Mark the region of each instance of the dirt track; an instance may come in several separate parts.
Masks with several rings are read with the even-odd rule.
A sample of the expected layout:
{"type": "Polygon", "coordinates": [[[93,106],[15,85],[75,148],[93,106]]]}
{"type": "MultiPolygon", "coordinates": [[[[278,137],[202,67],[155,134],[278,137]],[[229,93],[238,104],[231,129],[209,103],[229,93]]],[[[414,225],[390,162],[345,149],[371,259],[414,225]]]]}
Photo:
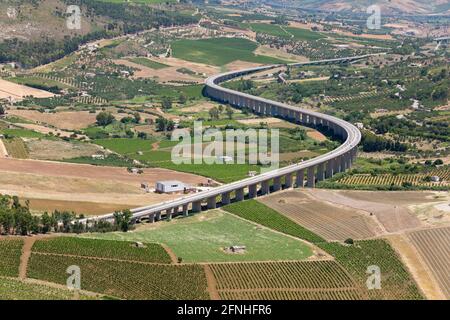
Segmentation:
{"type": "Polygon", "coordinates": [[[4,144],[1,138],[0,140],[0,158],[4,158],[8,156],[8,153],[4,144]]]}

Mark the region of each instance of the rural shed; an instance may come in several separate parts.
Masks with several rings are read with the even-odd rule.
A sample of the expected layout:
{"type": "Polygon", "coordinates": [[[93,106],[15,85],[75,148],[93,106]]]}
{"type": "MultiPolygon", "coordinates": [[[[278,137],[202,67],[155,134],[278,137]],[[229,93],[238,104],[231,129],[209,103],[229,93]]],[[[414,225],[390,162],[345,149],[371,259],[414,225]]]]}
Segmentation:
{"type": "Polygon", "coordinates": [[[155,191],[158,193],[169,193],[184,192],[184,191],[189,189],[190,187],[182,182],[175,180],[168,180],[164,181],[160,181],[156,182],[155,191]]]}

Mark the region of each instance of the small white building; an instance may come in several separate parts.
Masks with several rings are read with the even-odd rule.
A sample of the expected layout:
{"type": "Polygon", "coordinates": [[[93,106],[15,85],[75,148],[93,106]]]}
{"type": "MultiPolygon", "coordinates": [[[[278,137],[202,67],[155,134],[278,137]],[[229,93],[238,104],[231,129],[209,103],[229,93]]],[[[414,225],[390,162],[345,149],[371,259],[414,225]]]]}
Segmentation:
{"type": "Polygon", "coordinates": [[[155,187],[155,191],[158,193],[172,193],[183,192],[189,189],[189,186],[185,184],[182,182],[175,180],[168,180],[164,181],[157,181],[155,187]]]}
{"type": "Polygon", "coordinates": [[[434,182],[440,182],[440,177],[438,176],[431,176],[431,181],[434,182]]]}

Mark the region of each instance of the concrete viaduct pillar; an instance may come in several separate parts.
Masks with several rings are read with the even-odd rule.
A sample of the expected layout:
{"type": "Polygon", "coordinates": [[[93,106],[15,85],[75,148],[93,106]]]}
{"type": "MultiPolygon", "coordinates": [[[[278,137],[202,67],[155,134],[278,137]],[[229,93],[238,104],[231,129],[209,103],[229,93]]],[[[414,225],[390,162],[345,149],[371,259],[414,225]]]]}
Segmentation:
{"type": "Polygon", "coordinates": [[[193,201],[192,207],[192,211],[195,212],[201,212],[202,208],[201,207],[201,201],[195,201],[194,203],[193,201]]]}
{"type": "Polygon", "coordinates": [[[235,197],[236,201],[243,201],[244,199],[244,189],[242,188],[240,188],[235,191],[236,196],[235,197]]]}
{"type": "Polygon", "coordinates": [[[154,223],[155,221],[155,213],[153,213],[149,215],[149,223],[154,223]]]}
{"type": "Polygon", "coordinates": [[[291,188],[292,186],[292,173],[291,175],[290,173],[286,175],[285,178],[285,188],[291,188]]]}
{"type": "Polygon", "coordinates": [[[319,182],[324,180],[324,163],[320,163],[317,167],[317,181],[319,182]]]}
{"type": "Polygon", "coordinates": [[[313,166],[314,167],[309,167],[307,170],[307,187],[310,188],[314,188],[315,186],[315,177],[314,170],[315,172],[315,167],[313,166]]]}
{"type": "Polygon", "coordinates": [[[326,164],[326,168],[325,177],[327,178],[331,178],[333,177],[334,163],[334,159],[329,160],[326,164]]]}
{"type": "Polygon", "coordinates": [[[213,209],[215,209],[217,205],[216,196],[214,196],[207,199],[207,208],[208,210],[213,209]]]}
{"type": "Polygon", "coordinates": [[[175,208],[169,208],[171,209],[167,209],[166,212],[166,219],[170,221],[172,219],[173,213],[173,212],[178,209],[175,208]]]}
{"type": "Polygon", "coordinates": [[[281,178],[279,177],[275,177],[273,180],[273,191],[277,191],[281,189],[281,178]]]}
{"type": "Polygon", "coordinates": [[[182,210],[183,216],[187,217],[189,214],[188,208],[188,204],[184,204],[182,207],[182,210]]]}
{"type": "Polygon", "coordinates": [[[222,205],[225,205],[230,204],[230,192],[225,192],[227,193],[223,193],[222,196],[222,205]]]}
{"type": "Polygon", "coordinates": [[[161,212],[159,211],[155,213],[155,217],[157,221],[161,220],[161,212]]]}
{"type": "Polygon", "coordinates": [[[296,178],[296,184],[297,188],[302,187],[304,187],[304,169],[300,169],[302,170],[297,171],[296,178]]]}
{"type": "Polygon", "coordinates": [[[262,195],[269,194],[270,190],[269,189],[269,181],[263,181],[261,184],[261,193],[262,195]]]}
{"type": "Polygon", "coordinates": [[[249,198],[253,198],[257,197],[257,185],[255,184],[249,186],[249,198]]]}

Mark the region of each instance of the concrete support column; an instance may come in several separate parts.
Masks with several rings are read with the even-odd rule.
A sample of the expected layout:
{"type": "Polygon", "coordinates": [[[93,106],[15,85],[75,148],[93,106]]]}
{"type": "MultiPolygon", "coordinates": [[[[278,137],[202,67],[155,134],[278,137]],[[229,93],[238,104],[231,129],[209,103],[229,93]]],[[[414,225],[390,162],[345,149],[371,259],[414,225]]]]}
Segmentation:
{"type": "Polygon", "coordinates": [[[300,169],[302,170],[297,171],[296,176],[296,184],[297,188],[300,188],[304,186],[304,169],[300,169]]]}
{"type": "Polygon", "coordinates": [[[192,211],[195,212],[201,212],[201,201],[196,201],[192,203],[192,211]]]}
{"type": "Polygon", "coordinates": [[[345,172],[347,168],[347,161],[345,153],[344,155],[340,156],[341,166],[341,172],[345,172]]]}
{"type": "Polygon", "coordinates": [[[173,215],[173,211],[177,210],[174,208],[170,208],[172,209],[167,209],[166,212],[166,218],[167,220],[171,220],[173,215]]]}
{"type": "Polygon", "coordinates": [[[314,170],[315,172],[315,167],[309,167],[307,170],[307,187],[310,188],[314,188],[315,186],[315,177],[314,170]]]}
{"type": "Polygon", "coordinates": [[[243,201],[244,199],[244,190],[245,189],[241,188],[235,191],[236,196],[235,197],[236,201],[243,201]]]}
{"type": "Polygon", "coordinates": [[[292,173],[291,175],[290,173],[286,175],[285,178],[285,188],[291,188],[292,186],[292,173]]]}
{"type": "Polygon", "coordinates": [[[257,185],[255,184],[249,186],[249,198],[253,198],[257,197],[257,185]]]}
{"type": "Polygon", "coordinates": [[[270,190],[269,189],[269,181],[263,181],[261,184],[261,194],[263,195],[268,194],[270,190]]]}
{"type": "Polygon", "coordinates": [[[333,177],[334,161],[332,158],[331,160],[329,160],[326,164],[326,171],[325,176],[326,178],[330,178],[333,177]]]}
{"type": "Polygon", "coordinates": [[[222,205],[225,205],[230,204],[230,193],[228,192],[224,193],[222,195],[222,205]]]}
{"type": "Polygon", "coordinates": [[[155,217],[157,221],[161,220],[161,212],[159,211],[155,213],[155,217]]]}
{"type": "Polygon", "coordinates": [[[210,209],[215,209],[216,207],[216,197],[214,196],[207,199],[207,208],[210,209]]]}
{"type": "Polygon", "coordinates": [[[183,216],[187,217],[189,215],[188,212],[189,212],[188,208],[188,204],[184,204],[182,207],[182,212],[183,216]]]}
{"type": "Polygon", "coordinates": [[[153,213],[149,215],[149,223],[154,223],[155,221],[155,213],[153,213]]]}
{"type": "Polygon", "coordinates": [[[324,179],[324,165],[325,164],[321,163],[317,166],[317,179],[318,183],[319,181],[323,181],[324,179]]]}
{"type": "Polygon", "coordinates": [[[333,160],[334,166],[333,170],[334,174],[340,173],[341,171],[341,170],[340,166],[341,162],[339,157],[333,160]]]}
{"type": "Polygon", "coordinates": [[[295,112],[295,119],[296,123],[301,123],[301,113],[299,112],[295,112]]]}
{"type": "Polygon", "coordinates": [[[279,177],[275,177],[273,180],[273,191],[277,191],[281,189],[281,178],[279,177]]]}

